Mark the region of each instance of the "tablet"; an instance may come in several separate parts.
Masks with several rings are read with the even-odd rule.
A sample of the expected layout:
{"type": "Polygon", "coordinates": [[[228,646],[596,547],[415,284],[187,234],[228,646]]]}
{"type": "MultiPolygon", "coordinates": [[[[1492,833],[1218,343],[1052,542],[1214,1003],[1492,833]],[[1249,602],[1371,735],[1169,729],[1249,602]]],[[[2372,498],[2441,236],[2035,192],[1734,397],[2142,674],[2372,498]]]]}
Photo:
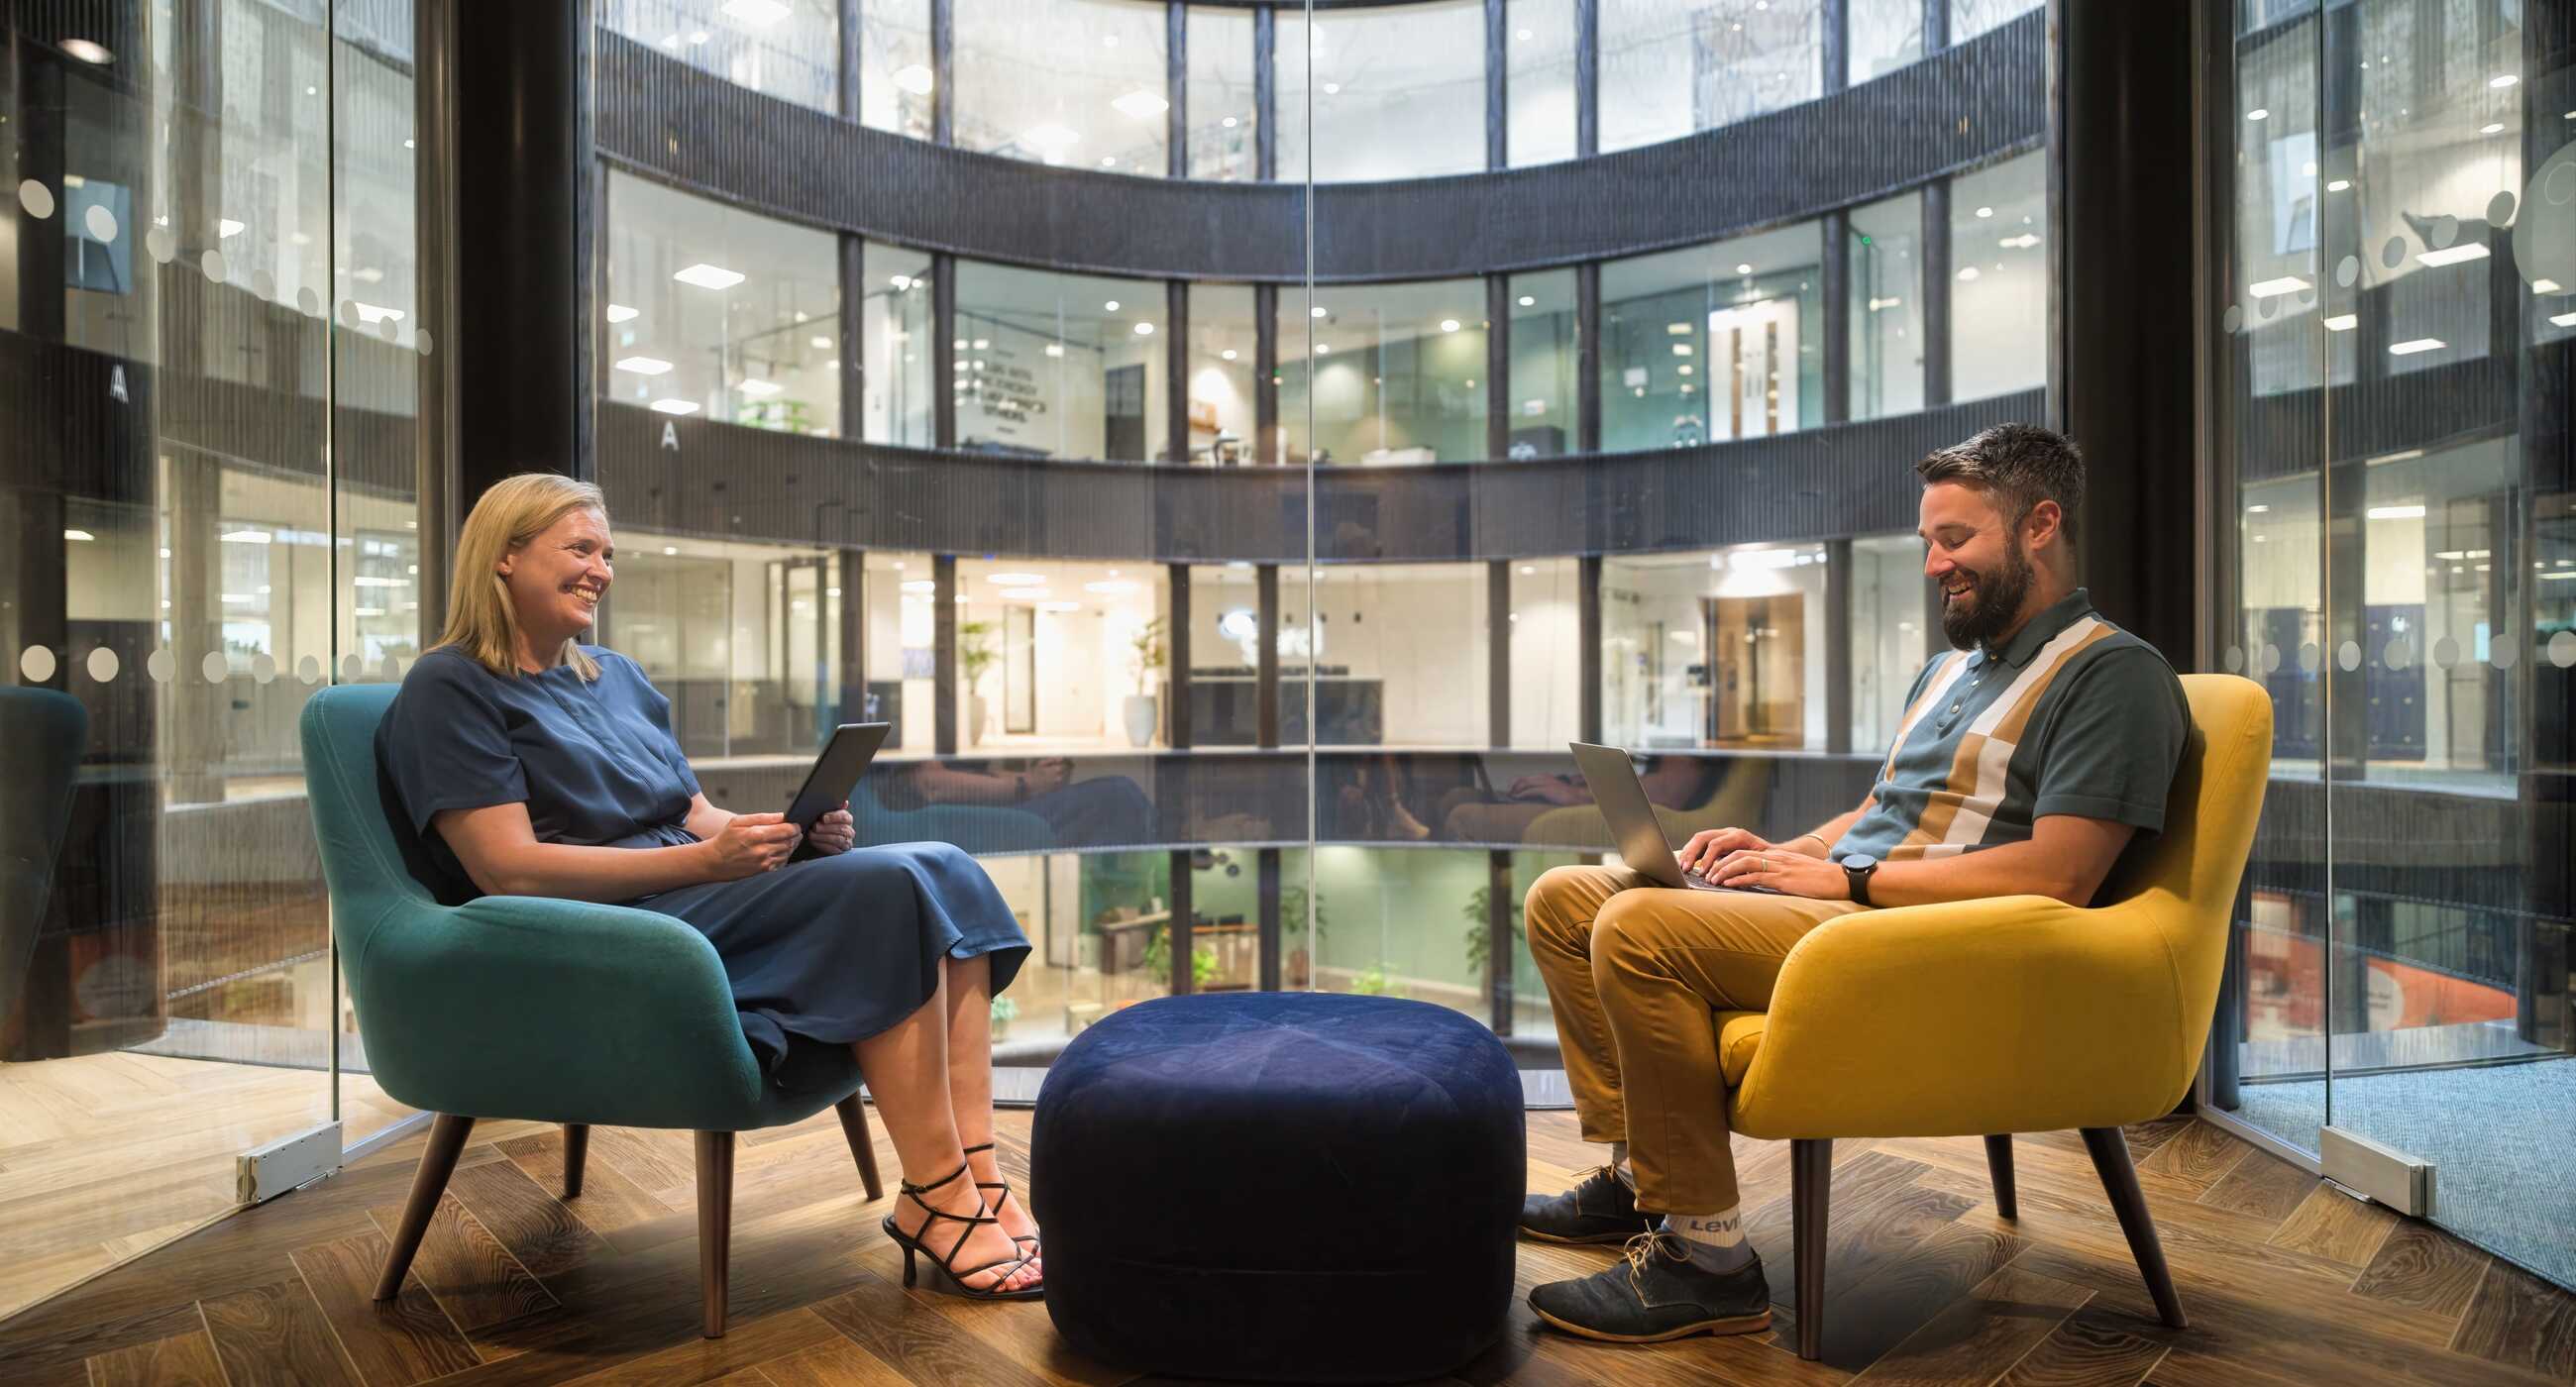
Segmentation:
{"type": "MultiPolygon", "coordinates": [[[[809,833],[819,818],[843,805],[891,730],[890,722],[841,724],[814,763],[786,813],[786,820],[809,833]]],[[[790,861],[814,856],[809,843],[800,842],[790,861]]]]}

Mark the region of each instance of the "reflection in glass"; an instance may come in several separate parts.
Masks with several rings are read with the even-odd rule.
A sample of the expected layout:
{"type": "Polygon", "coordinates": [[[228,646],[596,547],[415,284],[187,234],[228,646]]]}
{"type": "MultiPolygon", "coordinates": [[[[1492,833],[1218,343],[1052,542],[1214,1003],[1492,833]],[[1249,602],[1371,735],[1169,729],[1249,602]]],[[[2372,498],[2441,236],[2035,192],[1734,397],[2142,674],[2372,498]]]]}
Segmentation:
{"type": "Polygon", "coordinates": [[[1253,462],[1256,425],[1255,372],[1258,347],[1253,288],[1200,282],[1190,287],[1187,398],[1189,428],[1188,461],[1205,465],[1236,466],[1253,462]]]}
{"type": "Polygon", "coordinates": [[[1964,43],[2023,14],[2041,7],[2035,0],[1949,0],[1948,39],[1952,45],[1964,43]]]}
{"type": "Polygon", "coordinates": [[[1559,0],[1508,0],[1505,14],[1507,69],[1507,146],[1510,167],[1521,167],[1570,159],[1576,156],[1576,8],[1559,0]]]}
{"type": "Polygon", "coordinates": [[[1484,8],[1482,0],[1429,0],[1380,8],[1338,8],[1306,17],[1281,7],[1277,28],[1280,180],[1293,182],[1307,176],[1310,149],[1315,182],[1365,181],[1470,172],[1484,169],[1484,8]]]}
{"type": "Polygon", "coordinates": [[[1851,619],[1852,723],[1850,745],[1856,754],[1882,754],[1891,747],[1906,695],[1932,652],[1947,645],[1928,631],[1927,581],[1922,574],[1924,555],[1920,541],[1909,535],[1860,537],[1852,542],[1851,619]]]}
{"type": "Polygon", "coordinates": [[[1609,262],[1602,268],[1602,446],[1608,452],[1643,450],[1772,435],[1815,425],[1823,420],[1821,352],[1822,300],[1818,286],[1819,228],[1812,222],[1703,247],[1609,262]]]}
{"type": "Polygon", "coordinates": [[[958,445],[963,449],[1020,456],[1143,462],[1161,458],[1169,430],[1163,407],[1167,356],[1162,339],[1167,295],[1159,282],[1038,271],[974,261],[959,261],[955,338],[952,342],[958,445]]]}
{"type": "Polygon", "coordinates": [[[1815,98],[1821,89],[1821,0],[1600,0],[1600,147],[1605,153],[1730,124],[1815,98]]]}
{"type": "Polygon", "coordinates": [[[1814,545],[1753,545],[1715,552],[1622,556],[1605,560],[1603,577],[1604,739],[1630,748],[1719,747],[1758,749],[1822,749],[1826,744],[1824,683],[1826,551],[1814,545]]]}
{"type": "Polygon", "coordinates": [[[1846,83],[1855,86],[1918,60],[1924,56],[1923,33],[1924,6],[1921,0],[1847,0],[1849,29],[1846,83]]]}
{"type": "Polygon", "coordinates": [[[1848,417],[1855,420],[1915,412],[1923,406],[1922,259],[1920,255],[1922,204],[1920,194],[1910,194],[1852,210],[1845,249],[1850,275],[1850,393],[1848,417]]]}
{"type": "Polygon", "coordinates": [[[1953,179],[1951,187],[1951,308],[1950,355],[1953,399],[1970,400],[2041,386],[2046,380],[2047,281],[2045,159],[2035,151],[1953,179]]]}
{"type": "MultiPolygon", "coordinates": [[[[931,257],[926,253],[871,242],[864,245],[858,329],[862,354],[863,418],[860,436],[868,441],[930,448],[935,442],[933,383],[936,350],[931,257]]],[[[826,363],[826,370],[839,369],[835,361],[826,363]]]]}
{"type": "Polygon", "coordinates": [[[1487,371],[1484,286],[1478,279],[1344,287],[1319,286],[1311,297],[1282,294],[1278,332],[1281,349],[1280,411],[1288,442],[1288,462],[1388,464],[1473,460],[1485,455],[1487,371]],[[1305,344],[1302,361],[1293,344],[1305,344]]]}
{"type": "Polygon", "coordinates": [[[1195,4],[1187,10],[1188,178],[1218,181],[1251,181],[1257,174],[1259,108],[1256,99],[1254,40],[1255,23],[1250,10],[1195,4]]]}
{"type": "Polygon", "coordinates": [[[860,25],[860,116],[864,125],[922,139],[932,138],[936,91],[930,39],[929,0],[865,0],[856,7],[860,25]]]}
{"type": "Polygon", "coordinates": [[[956,143],[962,147],[1027,160],[1161,178],[1167,171],[1169,93],[1165,57],[1166,7],[1152,0],[958,0],[955,6],[956,143]]]}
{"type": "Polygon", "coordinates": [[[1510,276],[1508,288],[1512,303],[1509,335],[1511,367],[1506,407],[1510,417],[1508,456],[1514,459],[1557,456],[1573,451],[1577,443],[1578,382],[1577,295],[1575,271],[1559,270],[1510,276]]]}
{"type": "Polygon", "coordinates": [[[835,110],[838,97],[838,6],[829,0],[601,0],[595,22],[737,86],[826,111],[835,110]]]}
{"type": "Polygon", "coordinates": [[[609,362],[609,399],[680,417],[698,416],[758,428],[836,438],[841,432],[838,247],[832,234],[779,222],[611,170],[607,203],[607,305],[603,310],[601,355],[609,362]]]}

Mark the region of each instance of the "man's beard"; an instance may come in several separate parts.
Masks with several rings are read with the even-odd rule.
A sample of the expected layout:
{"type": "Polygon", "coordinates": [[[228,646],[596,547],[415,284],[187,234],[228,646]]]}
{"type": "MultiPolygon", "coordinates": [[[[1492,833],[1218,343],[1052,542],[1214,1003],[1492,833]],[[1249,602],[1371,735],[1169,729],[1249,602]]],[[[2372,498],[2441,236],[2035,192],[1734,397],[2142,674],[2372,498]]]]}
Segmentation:
{"type": "Polygon", "coordinates": [[[1965,650],[1990,642],[2008,631],[2035,583],[2035,572],[2016,537],[2010,541],[2001,572],[1992,576],[1968,570],[1973,584],[1961,599],[1945,599],[1942,610],[1943,632],[1955,649],[1965,650]]]}

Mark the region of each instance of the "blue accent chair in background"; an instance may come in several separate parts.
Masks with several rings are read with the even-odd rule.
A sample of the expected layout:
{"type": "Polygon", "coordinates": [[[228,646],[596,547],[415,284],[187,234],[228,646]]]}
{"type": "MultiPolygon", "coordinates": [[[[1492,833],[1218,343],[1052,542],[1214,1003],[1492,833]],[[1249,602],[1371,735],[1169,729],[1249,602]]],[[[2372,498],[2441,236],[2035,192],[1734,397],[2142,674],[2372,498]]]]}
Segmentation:
{"type": "Polygon", "coordinates": [[[878,799],[865,776],[849,800],[858,844],[869,845],[922,842],[947,842],[975,855],[1045,852],[1055,847],[1052,826],[1038,815],[1011,807],[935,804],[912,810],[890,810],[878,799]]]}
{"type": "Polygon", "coordinates": [[[391,685],[328,688],[309,700],[300,723],[308,789],[346,982],[377,1084],[395,1100],[437,1115],[375,1295],[396,1295],[475,1121],[489,1117],[565,1124],[564,1198],[577,1198],[590,1125],[694,1130],[705,1335],[718,1338],[725,1325],[735,1133],[796,1122],[826,1107],[836,1108],[869,1199],[883,1196],[853,1057],[800,1068],[798,1089],[769,1083],[742,1033],[723,967],[712,945],[687,923],[648,911],[550,898],[487,896],[454,908],[438,904],[413,870],[424,850],[378,776],[373,736],[397,689],[391,685]]]}

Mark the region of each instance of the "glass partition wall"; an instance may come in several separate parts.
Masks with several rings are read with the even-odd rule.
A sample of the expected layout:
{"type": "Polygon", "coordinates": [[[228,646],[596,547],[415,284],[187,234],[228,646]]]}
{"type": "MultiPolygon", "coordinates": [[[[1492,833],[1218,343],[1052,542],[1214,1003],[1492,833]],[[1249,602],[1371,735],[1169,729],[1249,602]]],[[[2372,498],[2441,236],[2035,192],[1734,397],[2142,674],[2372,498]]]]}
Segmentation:
{"type": "Polygon", "coordinates": [[[2227,502],[2219,517],[2212,660],[2267,687],[2274,707],[2273,779],[2244,896],[2212,1067],[2212,1104],[2249,1129],[2336,1166],[2339,1134],[2361,1137],[2433,1166],[2432,1219],[2562,1284],[2576,1279],[2576,1229],[2564,1201],[2531,1197],[2576,1179],[2554,1117],[2576,1108],[2576,1030],[2570,1030],[2570,720],[2576,706],[2576,511],[2569,488],[2565,335],[2576,277],[2566,199],[2550,191],[2569,161],[2571,74],[2543,31],[2565,32],[2560,6],[2361,0],[2244,15],[2209,5],[2217,30],[2234,34],[2214,137],[2234,153],[2212,231],[2227,260],[2207,347],[2227,502]]]}
{"type": "Polygon", "coordinates": [[[339,979],[303,788],[298,713],[321,687],[396,680],[423,648],[413,433],[419,371],[445,331],[421,301],[415,255],[411,5],[125,5],[11,10],[0,94],[0,394],[12,402],[10,446],[0,464],[0,857],[0,1207],[11,1255],[0,1273],[0,1316],[230,1211],[241,1153],[328,1123],[354,1145],[405,1114],[375,1091],[339,979]]]}

